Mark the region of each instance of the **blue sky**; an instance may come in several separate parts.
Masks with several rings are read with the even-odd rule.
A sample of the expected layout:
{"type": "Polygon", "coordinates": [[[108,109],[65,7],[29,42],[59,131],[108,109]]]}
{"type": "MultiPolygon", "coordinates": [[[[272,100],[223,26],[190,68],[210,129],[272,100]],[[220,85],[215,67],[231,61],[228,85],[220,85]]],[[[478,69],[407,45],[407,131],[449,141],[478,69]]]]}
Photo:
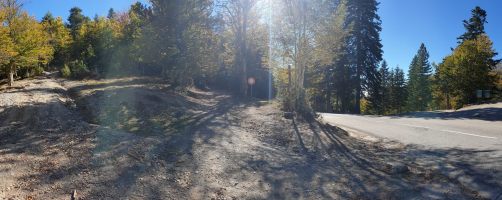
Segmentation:
{"type": "MultiPolygon", "coordinates": [[[[478,5],[487,11],[488,15],[488,23],[485,30],[494,42],[494,46],[497,51],[502,51],[502,1],[498,0],[380,0],[379,14],[382,20],[382,26],[383,30],[381,35],[384,53],[384,57],[388,62],[390,67],[394,67],[398,65],[406,71],[421,42],[424,42],[430,53],[431,62],[441,63],[442,58],[451,53],[450,48],[456,46],[457,42],[456,38],[464,32],[462,20],[470,18],[470,10],[478,5]]],[[[129,6],[138,0],[25,0],[25,7],[31,15],[36,16],[39,20],[47,11],[51,11],[55,16],[61,16],[65,19],[67,18],[70,8],[77,6],[83,9],[85,15],[92,17],[97,14],[100,15],[106,15],[109,8],[113,7],[117,11],[122,11],[127,10],[129,6]]],[[[147,0],[141,0],[141,2],[147,2],[147,0]]]]}
{"type": "MultiPolygon", "coordinates": [[[[83,11],[84,15],[88,16],[93,18],[96,14],[106,16],[110,8],[114,8],[115,11],[125,11],[134,3],[138,1],[138,0],[24,0],[24,8],[32,15],[40,19],[49,11],[55,16],[62,16],[66,20],[68,16],[70,9],[75,6],[80,7],[83,11]]],[[[139,0],[141,2],[147,2],[147,0],[139,0]]]]}
{"type": "Polygon", "coordinates": [[[447,55],[451,53],[451,47],[455,47],[458,44],[456,38],[461,35],[465,31],[461,20],[468,19],[471,15],[471,10],[478,5],[487,11],[488,17],[488,23],[485,27],[487,33],[494,43],[494,47],[497,51],[502,53],[502,1],[498,0],[380,0],[379,14],[382,20],[382,31],[381,35],[384,53],[384,59],[386,59],[391,67],[398,65],[402,68],[407,69],[414,55],[417,51],[421,42],[424,42],[430,53],[430,61],[438,63],[447,55]]]}

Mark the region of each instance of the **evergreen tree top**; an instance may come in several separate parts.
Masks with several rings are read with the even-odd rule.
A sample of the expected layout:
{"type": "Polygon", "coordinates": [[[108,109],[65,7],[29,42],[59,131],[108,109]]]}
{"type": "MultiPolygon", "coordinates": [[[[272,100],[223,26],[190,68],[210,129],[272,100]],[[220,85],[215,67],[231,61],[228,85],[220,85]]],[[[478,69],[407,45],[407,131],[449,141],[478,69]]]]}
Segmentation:
{"type": "Polygon", "coordinates": [[[469,20],[465,20],[464,19],[463,24],[466,30],[466,33],[465,33],[458,38],[460,43],[466,40],[470,40],[475,39],[480,35],[485,33],[484,26],[487,22],[487,12],[478,6],[471,11],[472,15],[470,19],[469,20]]]}
{"type": "Polygon", "coordinates": [[[429,74],[432,72],[432,68],[428,60],[429,60],[429,54],[427,49],[424,43],[421,43],[421,44],[417,53],[414,57],[411,64],[410,65],[409,71],[410,77],[412,74],[416,74],[425,75],[429,74]]]}
{"type": "Polygon", "coordinates": [[[42,22],[50,22],[55,20],[55,19],[51,12],[47,12],[42,19],[42,22]]]}
{"type": "Polygon", "coordinates": [[[386,60],[383,60],[381,66],[383,68],[388,68],[388,65],[386,60]]]}
{"type": "Polygon", "coordinates": [[[110,8],[108,12],[107,18],[110,19],[111,19],[115,18],[117,14],[116,13],[113,8],[110,8]]]}

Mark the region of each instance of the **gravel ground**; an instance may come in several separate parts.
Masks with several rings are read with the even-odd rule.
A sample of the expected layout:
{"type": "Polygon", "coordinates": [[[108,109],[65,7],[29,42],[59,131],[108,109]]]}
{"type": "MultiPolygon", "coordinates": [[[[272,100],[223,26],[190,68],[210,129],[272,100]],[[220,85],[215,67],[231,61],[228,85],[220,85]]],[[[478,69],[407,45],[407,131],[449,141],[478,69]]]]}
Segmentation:
{"type": "Polygon", "coordinates": [[[477,193],[448,178],[422,166],[411,163],[403,163],[402,152],[409,150],[398,144],[368,142],[349,137],[343,130],[318,123],[283,119],[276,103],[253,101],[243,101],[221,92],[214,92],[192,89],[182,92],[173,92],[159,80],[136,78],[117,79],[101,81],[70,81],[41,78],[17,82],[18,88],[4,89],[0,92],[0,180],[0,199],[67,199],[74,190],[80,199],[472,199],[477,197],[477,193]]]}

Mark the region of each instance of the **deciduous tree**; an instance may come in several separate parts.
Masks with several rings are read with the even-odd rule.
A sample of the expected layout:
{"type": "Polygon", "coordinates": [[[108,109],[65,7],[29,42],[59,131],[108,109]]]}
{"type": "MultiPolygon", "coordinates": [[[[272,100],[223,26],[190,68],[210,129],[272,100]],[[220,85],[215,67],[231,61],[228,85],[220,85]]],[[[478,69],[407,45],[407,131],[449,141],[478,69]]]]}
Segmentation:
{"type": "Polygon", "coordinates": [[[6,38],[10,38],[12,46],[12,51],[9,50],[11,55],[3,68],[8,72],[9,84],[12,86],[14,82],[14,76],[19,68],[26,68],[28,73],[32,69],[38,67],[42,64],[48,63],[52,57],[52,49],[49,43],[47,35],[44,31],[43,26],[25,12],[21,10],[21,4],[15,0],[2,0],[0,3],[0,10],[4,10],[5,14],[4,21],[2,21],[3,26],[8,27],[8,32],[6,38]]]}

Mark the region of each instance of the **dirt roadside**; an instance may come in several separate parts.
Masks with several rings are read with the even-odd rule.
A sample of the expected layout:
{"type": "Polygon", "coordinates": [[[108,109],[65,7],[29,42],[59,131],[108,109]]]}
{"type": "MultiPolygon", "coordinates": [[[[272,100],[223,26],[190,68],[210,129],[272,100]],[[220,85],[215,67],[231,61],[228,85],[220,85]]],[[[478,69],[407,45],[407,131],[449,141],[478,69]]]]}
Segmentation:
{"type": "Polygon", "coordinates": [[[402,147],[384,148],[382,144],[357,140],[348,136],[343,130],[316,123],[310,123],[283,119],[276,103],[243,101],[221,92],[202,91],[193,89],[183,92],[173,92],[162,81],[148,78],[131,78],[81,82],[41,78],[17,82],[19,88],[5,89],[0,92],[0,175],[0,199],[67,199],[73,190],[77,190],[78,197],[82,199],[353,199],[470,199],[478,197],[478,193],[447,177],[438,174],[419,165],[410,164],[411,169],[400,169],[402,147]]]}

